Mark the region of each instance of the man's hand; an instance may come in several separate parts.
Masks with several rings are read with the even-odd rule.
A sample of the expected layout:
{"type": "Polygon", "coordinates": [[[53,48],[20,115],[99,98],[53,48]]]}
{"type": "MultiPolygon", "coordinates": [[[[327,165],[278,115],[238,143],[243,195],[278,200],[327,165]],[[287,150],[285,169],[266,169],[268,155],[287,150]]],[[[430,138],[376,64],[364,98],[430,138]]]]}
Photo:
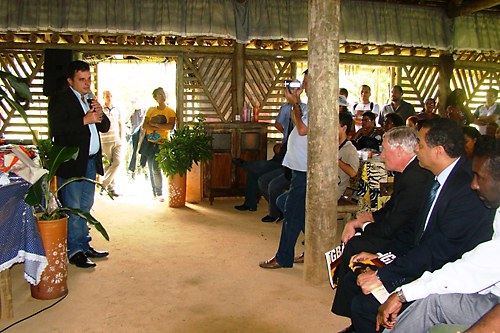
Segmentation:
{"type": "Polygon", "coordinates": [[[395,325],[397,316],[400,311],[402,306],[401,302],[395,293],[394,293],[379,307],[376,319],[376,330],[378,331],[382,326],[386,328],[392,329],[395,325]]]}
{"type": "Polygon", "coordinates": [[[95,99],[93,99],[90,106],[90,111],[88,112],[96,112],[101,114],[103,113],[103,109],[99,102],[95,99]]]}
{"type": "Polygon", "coordinates": [[[87,112],[83,118],[83,124],[86,125],[90,124],[101,123],[103,118],[103,113],[101,108],[101,112],[91,111],[87,112]]]}
{"type": "Polygon", "coordinates": [[[346,243],[355,235],[356,221],[357,220],[352,220],[347,223],[344,228],[341,239],[342,242],[346,243]]]}
{"type": "Polygon", "coordinates": [[[360,253],[355,255],[351,257],[350,264],[351,264],[362,261],[369,260],[373,259],[378,258],[378,255],[366,252],[362,252],[360,253]]]}
{"type": "Polygon", "coordinates": [[[361,288],[363,293],[366,295],[370,294],[372,290],[373,290],[383,285],[376,274],[376,271],[369,268],[366,268],[365,272],[362,273],[358,275],[357,280],[357,285],[361,288]]]}
{"type": "Polygon", "coordinates": [[[366,222],[370,222],[374,221],[372,213],[368,211],[368,212],[359,213],[357,218],[346,223],[346,227],[345,225],[342,235],[342,239],[341,237],[342,242],[347,243],[355,234],[355,229],[358,228],[362,228],[364,223],[366,222]]]}
{"type": "Polygon", "coordinates": [[[285,97],[288,102],[293,105],[293,104],[300,103],[300,96],[303,90],[303,88],[297,89],[292,90],[292,92],[289,91],[287,87],[285,90],[284,88],[285,93],[284,94],[285,97]]]}

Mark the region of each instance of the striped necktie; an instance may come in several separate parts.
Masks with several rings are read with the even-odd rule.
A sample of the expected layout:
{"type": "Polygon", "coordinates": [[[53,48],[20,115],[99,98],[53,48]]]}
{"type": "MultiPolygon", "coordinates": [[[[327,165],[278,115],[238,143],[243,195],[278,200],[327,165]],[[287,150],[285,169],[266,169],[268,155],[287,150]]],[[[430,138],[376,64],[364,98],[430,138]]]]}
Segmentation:
{"type": "Polygon", "coordinates": [[[433,203],[436,197],[436,195],[440,186],[440,184],[436,178],[433,183],[432,187],[429,193],[428,197],[422,210],[425,214],[421,220],[416,233],[415,244],[418,244],[424,232],[427,219],[427,218],[431,213],[430,209],[431,209],[433,203]]]}

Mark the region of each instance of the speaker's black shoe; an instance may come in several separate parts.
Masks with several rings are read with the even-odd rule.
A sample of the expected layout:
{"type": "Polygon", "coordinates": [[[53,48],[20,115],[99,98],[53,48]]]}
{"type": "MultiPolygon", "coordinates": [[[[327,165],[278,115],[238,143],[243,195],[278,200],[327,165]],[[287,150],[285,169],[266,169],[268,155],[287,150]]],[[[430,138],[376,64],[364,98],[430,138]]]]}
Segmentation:
{"type": "Polygon", "coordinates": [[[83,252],[78,252],[69,259],[69,262],[74,265],[81,268],[87,268],[94,267],[97,265],[96,264],[87,258],[83,252]]]}
{"type": "Polygon", "coordinates": [[[278,219],[269,215],[267,215],[261,219],[261,221],[266,223],[273,222],[274,222],[278,219]]]}
{"type": "Polygon", "coordinates": [[[240,211],[256,211],[256,208],[252,208],[247,206],[243,204],[243,205],[234,206],[234,208],[240,211]]]}
{"type": "Polygon", "coordinates": [[[109,252],[107,251],[100,251],[93,249],[95,248],[90,247],[88,251],[84,254],[88,257],[91,258],[101,258],[105,257],[109,255],[109,252]]]}

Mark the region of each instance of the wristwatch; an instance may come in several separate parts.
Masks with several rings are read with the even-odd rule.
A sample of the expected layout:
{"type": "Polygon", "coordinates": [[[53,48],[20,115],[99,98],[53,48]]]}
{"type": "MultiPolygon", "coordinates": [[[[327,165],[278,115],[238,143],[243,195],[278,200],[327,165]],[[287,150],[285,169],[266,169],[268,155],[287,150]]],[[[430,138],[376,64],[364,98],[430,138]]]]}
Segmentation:
{"type": "Polygon", "coordinates": [[[399,287],[395,290],[396,292],[396,294],[401,303],[406,303],[407,301],[405,296],[401,287],[399,287]]]}

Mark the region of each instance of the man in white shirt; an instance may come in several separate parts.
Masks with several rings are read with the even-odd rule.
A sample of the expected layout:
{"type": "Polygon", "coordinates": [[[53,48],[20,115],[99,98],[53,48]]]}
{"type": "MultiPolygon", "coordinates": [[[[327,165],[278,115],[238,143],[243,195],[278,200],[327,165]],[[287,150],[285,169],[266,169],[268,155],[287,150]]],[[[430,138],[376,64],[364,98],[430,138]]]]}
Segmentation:
{"type": "Polygon", "coordinates": [[[486,134],[486,128],[489,123],[494,122],[499,122],[500,112],[500,105],[496,102],[498,98],[498,90],[492,88],[487,91],[486,98],[486,102],[484,105],[480,105],[476,110],[474,114],[475,119],[474,123],[478,128],[481,134],[486,134]]]}
{"type": "Polygon", "coordinates": [[[111,102],[112,95],[110,91],[104,91],[103,94],[104,104],[103,111],[110,120],[110,128],[108,132],[101,135],[102,151],[108,162],[104,167],[105,174],[102,183],[105,188],[114,196],[119,196],[115,191],[115,184],[114,179],[119,166],[121,162],[122,136],[122,124],[120,112],[111,102]]]}
{"type": "Polygon", "coordinates": [[[500,138],[487,142],[476,150],[473,162],[473,179],[470,187],[477,191],[486,207],[496,209],[494,223],[494,233],[491,240],[480,244],[457,260],[448,264],[433,272],[426,271],[420,278],[397,289],[379,309],[377,317],[377,329],[382,326],[392,328],[391,332],[426,332],[435,325],[440,323],[453,324],[461,324],[468,328],[500,302],[500,266],[492,259],[495,254],[500,252],[500,176],[500,138]],[[418,300],[406,309],[400,317],[396,318],[404,303],[418,300]]]}
{"type": "Polygon", "coordinates": [[[373,102],[370,102],[371,88],[367,85],[362,85],[360,92],[361,98],[361,102],[354,104],[352,112],[354,117],[355,123],[355,129],[356,131],[360,129],[362,124],[362,119],[363,115],[366,111],[370,111],[378,117],[380,112],[379,105],[373,102]]]}

